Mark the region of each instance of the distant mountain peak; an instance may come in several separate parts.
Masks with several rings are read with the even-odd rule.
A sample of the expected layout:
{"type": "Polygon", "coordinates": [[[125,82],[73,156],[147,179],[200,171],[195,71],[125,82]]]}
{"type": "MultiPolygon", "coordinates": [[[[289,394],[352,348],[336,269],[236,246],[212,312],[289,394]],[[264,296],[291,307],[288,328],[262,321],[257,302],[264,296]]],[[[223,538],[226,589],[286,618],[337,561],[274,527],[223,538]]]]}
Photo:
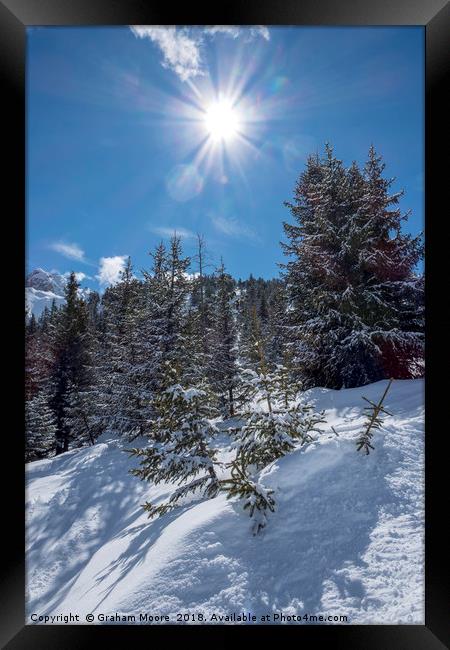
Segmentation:
{"type": "Polygon", "coordinates": [[[66,286],[67,281],[66,277],[56,272],[50,272],[38,267],[29,273],[26,279],[26,287],[30,287],[42,291],[50,291],[57,294],[63,295],[65,284],[66,286]]]}
{"type": "MultiPolygon", "coordinates": [[[[27,275],[25,292],[26,312],[30,317],[32,313],[37,317],[41,314],[46,307],[51,308],[53,300],[58,307],[65,302],[64,291],[68,278],[66,276],[54,271],[47,271],[41,268],[36,268],[27,275]]],[[[91,290],[87,288],[80,288],[80,294],[85,299],[91,290]]]]}

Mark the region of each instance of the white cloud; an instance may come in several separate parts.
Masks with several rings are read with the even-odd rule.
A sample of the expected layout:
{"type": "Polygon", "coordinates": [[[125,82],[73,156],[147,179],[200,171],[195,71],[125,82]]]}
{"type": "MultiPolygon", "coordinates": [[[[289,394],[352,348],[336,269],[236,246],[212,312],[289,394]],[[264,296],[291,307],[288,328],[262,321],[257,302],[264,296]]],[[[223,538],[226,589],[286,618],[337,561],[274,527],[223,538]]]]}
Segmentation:
{"type": "Polygon", "coordinates": [[[204,74],[202,67],[202,61],[199,40],[189,35],[186,29],[178,29],[174,26],[163,27],[161,26],[132,26],[131,29],[137,38],[148,38],[158,46],[164,55],[162,66],[171,69],[184,81],[196,76],[204,74]]]}
{"type": "Polygon", "coordinates": [[[80,248],[78,244],[74,243],[59,242],[55,242],[50,244],[50,248],[55,251],[67,258],[83,262],[85,262],[85,255],[84,251],[80,248]]]}
{"type": "Polygon", "coordinates": [[[202,45],[204,36],[212,38],[218,34],[222,34],[234,39],[242,35],[249,40],[260,37],[268,41],[270,37],[268,28],[264,26],[242,27],[230,25],[219,26],[209,26],[202,30],[195,28],[168,26],[129,26],[136,38],[147,38],[157,45],[163,54],[163,67],[173,70],[183,82],[194,77],[204,75],[204,62],[202,58],[202,45]]]}
{"type": "Polygon", "coordinates": [[[254,36],[260,36],[266,40],[267,41],[271,40],[270,39],[270,35],[268,27],[260,25],[260,26],[251,27],[250,29],[250,33],[254,36]]]}
{"type": "Polygon", "coordinates": [[[265,26],[242,27],[234,25],[217,25],[206,27],[204,31],[207,34],[213,36],[217,34],[222,34],[234,39],[241,35],[245,37],[249,40],[256,37],[261,37],[268,41],[270,38],[269,29],[265,26]]]}
{"type": "Polygon", "coordinates": [[[96,276],[101,286],[106,286],[116,284],[120,279],[120,273],[124,270],[128,256],[123,254],[122,256],[104,257],[100,258],[99,265],[99,272],[96,276]]]}
{"type": "Polygon", "coordinates": [[[182,239],[191,239],[196,237],[196,234],[189,230],[182,227],[150,227],[150,231],[162,237],[170,238],[175,234],[182,239]]]}
{"type": "Polygon", "coordinates": [[[217,25],[211,26],[206,27],[204,31],[208,34],[212,36],[219,33],[226,35],[234,39],[237,38],[240,32],[240,28],[238,26],[226,25],[217,25]]]}
{"type": "Polygon", "coordinates": [[[261,241],[257,233],[247,226],[241,223],[235,218],[229,218],[219,215],[211,215],[211,219],[214,226],[218,231],[228,236],[239,238],[245,238],[257,242],[261,241]]]}
{"type": "MultiPolygon", "coordinates": [[[[92,280],[93,278],[83,272],[75,272],[76,281],[81,282],[86,279],[92,280]]],[[[69,277],[70,275],[70,271],[66,271],[63,275],[65,277],[69,277]]]]}

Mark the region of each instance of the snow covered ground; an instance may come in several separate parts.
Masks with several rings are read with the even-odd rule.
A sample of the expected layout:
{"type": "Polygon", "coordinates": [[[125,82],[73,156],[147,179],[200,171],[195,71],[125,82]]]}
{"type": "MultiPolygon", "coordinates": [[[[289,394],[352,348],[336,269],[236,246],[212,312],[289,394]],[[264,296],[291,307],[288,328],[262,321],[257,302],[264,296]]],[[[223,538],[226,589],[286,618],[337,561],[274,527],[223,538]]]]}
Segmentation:
{"type": "MultiPolygon", "coordinates": [[[[384,406],[394,415],[385,419],[385,428],[374,435],[375,451],[368,456],[356,452],[355,441],[364,419],[362,395],[376,401],[387,384],[383,381],[361,388],[338,391],[315,389],[309,392],[309,401],[326,410],[325,432],[318,441],[279,460],[262,472],[261,483],[276,490],[277,511],[269,516],[269,526],[258,536],[252,536],[250,519],[237,502],[229,501],[222,494],[214,499],[192,502],[151,522],[139,504],[168,496],[172,487],[146,485],[127,472],[138,463],[121,450],[129,445],[106,435],[95,446],[62,454],[58,457],[27,464],[27,545],[28,621],[32,614],[55,616],[77,614],[82,624],[87,614],[93,614],[94,623],[104,622],[99,615],[135,615],[138,625],[140,614],[169,616],[170,623],[177,623],[177,614],[203,615],[205,623],[223,622],[219,617],[249,613],[273,623],[274,612],[290,616],[347,616],[347,624],[424,624],[424,464],[423,419],[424,389],[422,380],[394,381],[384,406]],[[335,437],[328,425],[333,425],[340,436],[335,437]]],[[[221,439],[222,457],[230,457],[229,440],[221,439]]],[[[346,624],[342,618],[326,624],[346,624]]],[[[318,621],[296,620],[302,624],[318,621]]]]}

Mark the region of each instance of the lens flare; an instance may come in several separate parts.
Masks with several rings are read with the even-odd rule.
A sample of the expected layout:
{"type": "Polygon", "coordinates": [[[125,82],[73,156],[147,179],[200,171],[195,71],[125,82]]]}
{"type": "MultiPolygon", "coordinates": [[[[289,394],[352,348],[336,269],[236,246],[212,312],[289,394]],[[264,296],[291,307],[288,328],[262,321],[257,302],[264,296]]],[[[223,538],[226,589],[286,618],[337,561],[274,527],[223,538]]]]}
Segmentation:
{"type": "Polygon", "coordinates": [[[168,192],[173,199],[179,202],[185,202],[190,200],[202,192],[204,183],[203,179],[194,165],[186,165],[182,164],[174,167],[168,176],[166,183],[168,192]]]}

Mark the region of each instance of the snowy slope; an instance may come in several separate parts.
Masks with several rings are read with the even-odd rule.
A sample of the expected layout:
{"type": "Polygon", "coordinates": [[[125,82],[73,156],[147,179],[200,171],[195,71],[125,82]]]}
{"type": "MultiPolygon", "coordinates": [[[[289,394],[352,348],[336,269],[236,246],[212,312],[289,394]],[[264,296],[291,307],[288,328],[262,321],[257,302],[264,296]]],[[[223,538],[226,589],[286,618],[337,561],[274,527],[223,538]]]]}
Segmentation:
{"type": "MultiPolygon", "coordinates": [[[[139,504],[168,495],[170,487],[146,485],[126,472],[137,463],[120,450],[124,443],[105,436],[95,447],[71,451],[56,458],[30,463],[27,467],[27,537],[28,615],[78,613],[83,624],[87,613],[93,613],[97,624],[99,614],[167,614],[174,624],[178,612],[202,612],[208,624],[214,615],[250,612],[258,617],[278,611],[286,615],[347,615],[348,623],[369,624],[424,623],[423,544],[423,380],[395,381],[386,400],[386,407],[394,416],[386,418],[386,428],[375,435],[375,450],[369,457],[355,452],[355,441],[363,420],[361,394],[373,399],[381,397],[386,381],[361,388],[338,391],[314,389],[308,395],[339,433],[339,438],[327,431],[317,442],[274,463],[262,473],[262,483],[275,489],[278,507],[264,532],[255,538],[250,531],[250,521],[237,502],[228,501],[221,495],[214,499],[192,502],[157,520],[149,521],[139,504]]],[[[223,439],[222,454],[229,457],[231,452],[223,439]]]]}
{"type": "Polygon", "coordinates": [[[26,287],[25,292],[25,296],[26,312],[28,316],[35,315],[35,317],[39,317],[46,307],[51,308],[53,302],[54,300],[57,307],[63,304],[65,300],[63,295],[59,295],[51,291],[44,291],[36,289],[32,287],[26,287]]]}

